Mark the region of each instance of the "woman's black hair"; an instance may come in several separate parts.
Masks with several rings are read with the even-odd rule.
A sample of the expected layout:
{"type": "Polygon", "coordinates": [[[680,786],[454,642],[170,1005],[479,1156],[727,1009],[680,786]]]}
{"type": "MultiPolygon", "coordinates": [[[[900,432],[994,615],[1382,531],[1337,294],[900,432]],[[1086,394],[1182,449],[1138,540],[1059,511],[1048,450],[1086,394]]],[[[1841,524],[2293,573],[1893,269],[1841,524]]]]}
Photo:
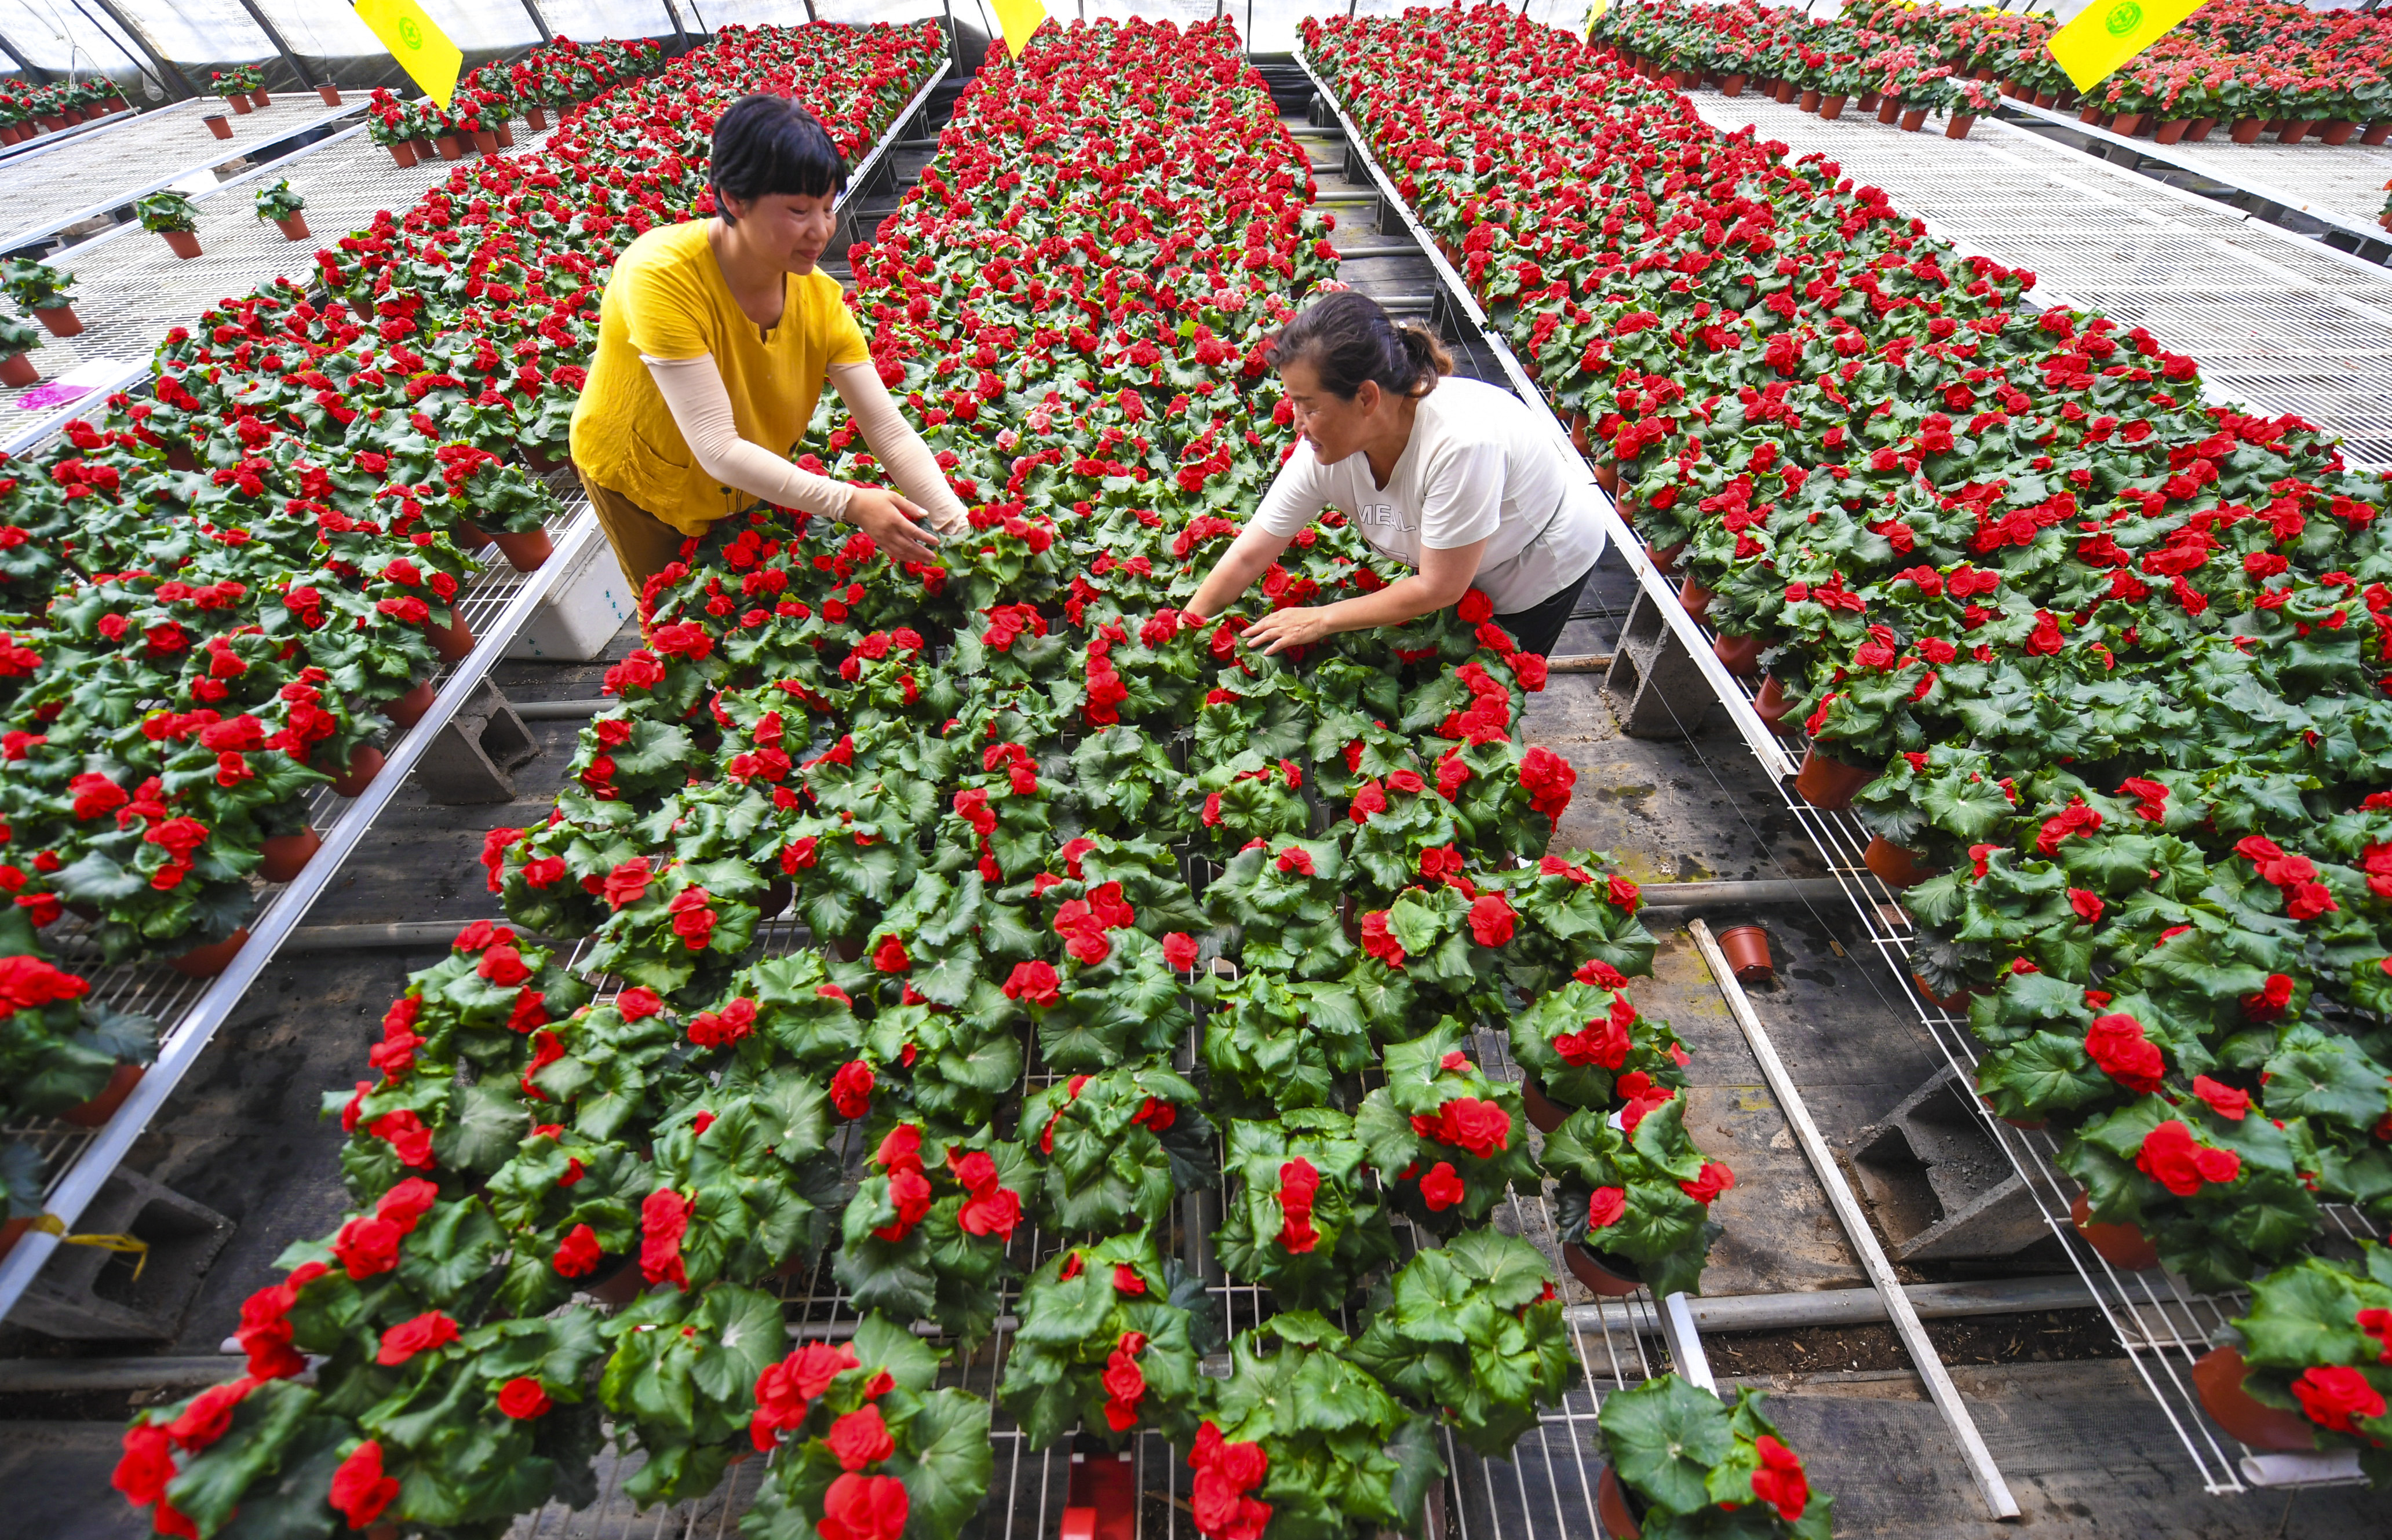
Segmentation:
{"type": "Polygon", "coordinates": [[[844,188],[848,169],[826,131],[810,111],[787,97],[754,93],[738,99],[722,113],[713,131],[710,177],[717,211],[726,223],[735,223],[726,199],[748,202],[770,193],[821,198],[844,188]]]}
{"type": "Polygon", "coordinates": [[[1314,300],[1282,329],[1272,344],[1271,362],[1280,369],[1293,361],[1304,360],[1317,371],[1323,389],[1341,399],[1352,399],[1366,380],[1398,396],[1416,397],[1429,394],[1440,377],[1453,373],[1452,356],[1431,329],[1417,322],[1396,323],[1375,301],[1358,291],[1342,289],[1314,300]]]}

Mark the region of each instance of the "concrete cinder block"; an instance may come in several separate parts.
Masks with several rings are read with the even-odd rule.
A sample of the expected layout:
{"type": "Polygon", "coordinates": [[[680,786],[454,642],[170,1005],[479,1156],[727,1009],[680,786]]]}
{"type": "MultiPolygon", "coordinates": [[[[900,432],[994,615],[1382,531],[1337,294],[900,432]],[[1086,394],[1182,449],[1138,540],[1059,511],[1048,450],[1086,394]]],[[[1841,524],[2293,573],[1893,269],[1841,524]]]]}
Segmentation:
{"type": "Polygon", "coordinates": [[[513,800],[515,794],[512,772],[540,754],[540,744],[498,687],[484,679],[439,734],[413,771],[432,800],[444,805],[488,805],[513,800]]]}
{"type": "Polygon", "coordinates": [[[143,1257],[88,1246],[58,1246],[9,1315],[10,1322],[57,1337],[82,1339],[174,1339],[205,1275],[234,1233],[233,1221],[137,1173],[122,1170],[111,1174],[73,1227],[79,1235],[129,1235],[150,1244],[143,1257]]]}

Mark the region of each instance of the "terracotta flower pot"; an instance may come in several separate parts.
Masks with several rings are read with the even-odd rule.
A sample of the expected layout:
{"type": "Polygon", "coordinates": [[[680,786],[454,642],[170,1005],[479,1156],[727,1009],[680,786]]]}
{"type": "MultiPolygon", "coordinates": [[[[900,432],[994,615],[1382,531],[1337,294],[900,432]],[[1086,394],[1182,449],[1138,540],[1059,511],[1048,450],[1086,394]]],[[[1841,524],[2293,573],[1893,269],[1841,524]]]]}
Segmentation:
{"type": "Polygon", "coordinates": [[[195,472],[198,468],[197,458],[192,448],[187,444],[176,443],[167,446],[166,461],[170,469],[182,472],[195,472]]]}
{"type": "Polygon", "coordinates": [[[2113,1267],[2129,1272],[2142,1272],[2159,1264],[2157,1250],[2138,1225],[2095,1222],[2090,1217],[2089,1196],[2080,1191],[2071,1207],[2071,1220],[2074,1228],[2100,1255],[2113,1267]]]}
{"type": "Polygon", "coordinates": [[[1790,736],[1800,731],[1800,721],[1793,716],[1795,704],[1787,694],[1781,681],[1773,675],[1764,679],[1754,702],[1756,715],[1776,733],[1790,736]]]}
{"type": "Polygon", "coordinates": [[[462,159],[464,152],[464,145],[458,136],[452,134],[435,136],[435,144],[440,159],[454,162],[462,159]]]}
{"type": "Polygon", "coordinates": [[[220,113],[204,116],[202,122],[214,137],[220,140],[230,140],[234,136],[228,117],[220,113]]]}
{"type": "Polygon", "coordinates": [[[1740,97],[1745,87],[1746,76],[1742,74],[1732,74],[1725,77],[1720,86],[1722,97],[1740,97]]]}
{"type": "Polygon", "coordinates": [[[1596,1511],[1603,1534],[1609,1540],[1641,1540],[1641,1528],[1628,1495],[1612,1467],[1606,1463],[1599,1473],[1596,1488],[1596,1511]]]}
{"type": "Polygon", "coordinates": [[[1864,114],[1874,112],[1879,110],[1881,99],[1880,94],[1873,91],[1864,91],[1860,96],[1856,103],[1857,110],[1864,114]]]}
{"type": "Polygon", "coordinates": [[[274,222],[289,240],[295,242],[304,241],[309,239],[310,232],[303,213],[295,213],[285,217],[279,218],[274,222]]]}
{"type": "Polygon", "coordinates": [[[1952,139],[1964,139],[1968,137],[1974,122],[1974,114],[1956,114],[1948,121],[1945,136],[1952,139]]]}
{"type": "Polygon", "coordinates": [[[1608,494],[1616,494],[1618,486],[1618,473],[1616,466],[1606,460],[1593,465],[1593,475],[1598,485],[1608,494]]]}
{"type": "Polygon", "coordinates": [[[1895,125],[1902,116],[1902,105],[1900,99],[1894,97],[1880,97],[1876,121],[1886,125],[1895,125]]]}
{"type": "Polygon", "coordinates": [[[257,873],[266,882],[279,884],[294,880],[321,845],[321,838],[315,829],[308,827],[295,834],[266,836],[261,843],[263,859],[257,873]]]}
{"type": "Polygon", "coordinates": [[[2289,120],[2284,123],[2278,133],[2279,143],[2286,145],[2297,144],[2308,136],[2314,125],[2311,120],[2289,120]]]}
{"type": "Polygon", "coordinates": [[[1682,605],[1689,617],[1700,621],[1714,595],[1705,588],[1690,574],[1682,581],[1679,596],[1682,605]]]}
{"type": "Polygon", "coordinates": [[[1714,656],[1734,674],[1741,678],[1752,678],[1760,672],[1759,658],[1767,644],[1759,637],[1731,637],[1722,635],[1714,641],[1714,656]]]}
{"type": "Polygon", "coordinates": [[[1815,744],[1808,748],[1796,780],[1796,790],[1815,808],[1827,812],[1842,812],[1850,807],[1852,796],[1879,773],[1882,767],[1865,768],[1849,765],[1822,752],[1815,744]]]}
{"type": "Polygon", "coordinates": [[[187,977],[197,978],[211,978],[220,975],[249,938],[250,932],[244,926],[222,940],[197,948],[178,957],[170,960],[167,965],[187,977]]]}
{"type": "Polygon", "coordinates": [[[2256,143],[2264,127],[2263,120],[2242,119],[2235,122],[2230,131],[2230,139],[2237,144],[2248,145],[2256,143]]]}
{"type": "Polygon", "coordinates": [[[2190,1373],[2204,1411],[2230,1435],[2256,1450],[2285,1452],[2308,1451],[2316,1448],[2313,1425],[2300,1414],[2266,1404],[2250,1396],[2243,1385],[2249,1367],[2237,1347],[2220,1345],[2194,1363],[2190,1373]]]}
{"type": "Polygon", "coordinates": [[[1819,110],[1824,96],[1818,89],[1805,88],[1800,94],[1797,105],[1799,110],[1805,112],[1815,112],[1819,110]]]}
{"type": "Polygon", "coordinates": [[[2209,118],[2198,118],[2191,121],[2185,131],[2184,143],[2202,143],[2216,126],[2216,120],[2209,118]]]}
{"type": "Polygon", "coordinates": [[[199,257],[202,253],[201,244],[196,231],[170,230],[162,233],[166,243],[178,258],[188,260],[199,257]]]}
{"type": "Polygon", "coordinates": [[[2392,121],[2372,123],[2360,137],[2360,144],[2370,146],[2381,146],[2392,139],[2392,121]]]}
{"type": "Polygon", "coordinates": [[[462,613],[452,610],[452,620],[447,628],[436,626],[427,620],[424,628],[441,660],[448,663],[461,662],[471,653],[474,640],[469,626],[462,613]]]}
{"type": "Polygon", "coordinates": [[[32,1221],[32,1216],[23,1218],[12,1219],[0,1223],[0,1260],[5,1260],[21,1236],[31,1227],[32,1221]]]}
{"type": "Polygon", "coordinates": [[[321,84],[315,88],[324,105],[334,107],[342,105],[343,100],[340,89],[333,84],[321,84]]]}
{"type": "Polygon", "coordinates": [[[96,1129],[103,1126],[110,1120],[143,1078],[147,1067],[129,1064],[118,1064],[100,1094],[58,1114],[60,1120],[80,1128],[96,1129]]]}
{"type": "Polygon", "coordinates": [[[2058,105],[2059,97],[2056,93],[2037,94],[2033,99],[2035,106],[2048,110],[2053,109],[2058,105]]]}
{"type": "Polygon", "coordinates": [[[54,133],[61,131],[68,125],[62,116],[56,114],[37,115],[36,121],[41,128],[54,133]]]}
{"type": "Polygon", "coordinates": [[[414,142],[410,140],[392,141],[386,148],[399,169],[411,168],[418,163],[417,150],[414,142]]]}
{"type": "Polygon", "coordinates": [[[1890,888],[1899,891],[1937,874],[1940,869],[1929,867],[1920,862],[1915,851],[1874,835],[1864,852],[1864,864],[1890,888]]]}
{"type": "Polygon", "coordinates": [[[495,153],[499,147],[496,133],[488,128],[472,131],[471,137],[473,147],[477,153],[487,155],[495,153]]]}
{"type": "Polygon", "coordinates": [[[69,304],[32,310],[32,315],[53,336],[62,338],[72,337],[82,333],[85,328],[72,306],[69,304]]]}
{"type": "Polygon", "coordinates": [[[617,1307],[627,1305],[646,1287],[636,1257],[626,1256],[620,1259],[604,1259],[591,1279],[582,1281],[582,1289],[599,1302],[617,1307]],[[608,1261],[616,1262],[610,1270],[608,1261]]]}
{"type": "Polygon", "coordinates": [[[407,728],[414,726],[429,711],[437,692],[430,680],[424,680],[416,684],[402,695],[383,705],[384,714],[398,727],[407,728]]]}
{"type": "Polygon", "coordinates": [[[2107,115],[2098,103],[2088,101],[2079,113],[2079,121],[2084,123],[2099,125],[2107,115]]]}
{"type": "Polygon", "coordinates": [[[233,112],[238,115],[249,115],[254,111],[254,108],[246,94],[229,96],[224,98],[233,112]]]}
{"type": "Polygon", "coordinates": [[[2321,142],[2333,146],[2340,146],[2347,143],[2357,131],[2359,125],[2355,123],[2343,120],[2334,120],[2327,122],[2319,128],[2318,135],[2321,142]]]}
{"type": "Polygon", "coordinates": [[[2115,116],[2111,123],[2111,131],[2122,136],[2130,137],[2134,136],[2141,122],[2141,115],[2135,113],[2122,113],[2115,116]]]}
{"type": "Polygon", "coordinates": [[[1849,99],[1845,94],[1825,94],[1821,99],[1819,113],[1824,121],[1838,121],[1849,99]]]}
{"type": "Polygon", "coordinates": [[[263,110],[272,106],[270,94],[263,88],[249,93],[249,98],[254,108],[263,110]]]}
{"type": "Polygon", "coordinates": [[[1617,1298],[1633,1294],[1642,1285],[1641,1274],[1627,1259],[1609,1253],[1597,1252],[1582,1244],[1564,1244],[1562,1250],[1565,1263],[1573,1277],[1598,1295],[1617,1298]]]}
{"type": "Polygon", "coordinates": [[[2190,124],[2190,120],[2169,120],[2162,122],[2154,135],[2154,142],[2159,145],[2173,145],[2180,142],[2190,124]]]}
{"type": "Polygon", "coordinates": [[[507,123],[501,122],[495,125],[491,131],[495,137],[498,148],[502,149],[514,148],[514,136],[511,127],[507,123]]]}
{"type": "Polygon", "coordinates": [[[1591,442],[1589,436],[1589,421],[1584,413],[1573,413],[1570,421],[1569,432],[1573,446],[1581,456],[1591,454],[1591,442]]]}
{"type": "Polygon", "coordinates": [[[1775,99],[1782,104],[1792,104],[1797,98],[1797,86],[1789,80],[1776,83],[1774,95],[1775,99]]]}
{"type": "Polygon", "coordinates": [[[345,769],[332,781],[332,788],[337,795],[351,798],[360,796],[381,771],[386,760],[379,748],[366,744],[355,746],[345,769]]]}
{"type": "Polygon", "coordinates": [[[1912,109],[1903,112],[1899,125],[1903,132],[1918,132],[1922,129],[1928,114],[1928,109],[1912,109]]]}
{"type": "Polygon", "coordinates": [[[534,131],[545,131],[548,126],[548,122],[545,108],[538,106],[530,106],[524,110],[525,117],[527,126],[534,131]]]}
{"type": "Polygon", "coordinates": [[[521,533],[496,532],[490,537],[513,567],[519,572],[527,573],[538,570],[552,553],[552,539],[543,528],[521,533]]]}
{"type": "Polygon", "coordinates": [[[1965,989],[1952,995],[1940,995],[1916,972],[1910,975],[1911,980],[1921,997],[1945,1013],[1956,1015],[1966,1010],[1971,992],[1965,989]]]}
{"type": "Polygon", "coordinates": [[[15,388],[24,388],[37,383],[41,377],[37,368],[29,353],[16,353],[0,359],[0,385],[15,388]]]}
{"type": "Polygon", "coordinates": [[[1774,977],[1774,964],[1766,931],[1758,925],[1732,925],[1719,934],[1718,941],[1734,975],[1741,983],[1767,982],[1774,977]]]}
{"type": "Polygon", "coordinates": [[[1658,571],[1664,576],[1675,576],[1679,561],[1686,549],[1684,541],[1670,546],[1651,549],[1648,553],[1658,571]]]}
{"type": "Polygon", "coordinates": [[[1550,1133],[1557,1130],[1566,1119],[1571,1109],[1552,1101],[1543,1091],[1540,1083],[1534,1076],[1524,1076],[1520,1083],[1524,1110],[1529,1121],[1541,1132],[1550,1133]]]}

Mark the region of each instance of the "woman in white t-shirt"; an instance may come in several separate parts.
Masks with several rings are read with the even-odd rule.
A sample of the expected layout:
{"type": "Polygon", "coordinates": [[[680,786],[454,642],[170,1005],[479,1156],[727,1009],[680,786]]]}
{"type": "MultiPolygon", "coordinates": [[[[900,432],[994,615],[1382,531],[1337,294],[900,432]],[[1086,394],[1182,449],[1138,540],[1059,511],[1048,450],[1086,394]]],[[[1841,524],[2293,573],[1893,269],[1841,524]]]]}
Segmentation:
{"type": "Polygon", "coordinates": [[[1604,545],[1589,476],[1566,459],[1564,444],[1510,393],[1477,381],[1451,378],[1451,356],[1427,328],[1394,322],[1374,300],[1339,290],[1309,304],[1275,339],[1272,356],[1302,435],[1246,528],[1200,586],[1188,607],[1208,619],[1247,589],[1325,506],[1340,510],[1372,550],[1415,570],[1379,590],[1325,605],[1281,608],[1254,623],[1242,640],[1267,653],[1317,641],[1332,633],[1408,623],[1480,590],[1520,651],[1545,654],[1556,641],[1604,545]]]}

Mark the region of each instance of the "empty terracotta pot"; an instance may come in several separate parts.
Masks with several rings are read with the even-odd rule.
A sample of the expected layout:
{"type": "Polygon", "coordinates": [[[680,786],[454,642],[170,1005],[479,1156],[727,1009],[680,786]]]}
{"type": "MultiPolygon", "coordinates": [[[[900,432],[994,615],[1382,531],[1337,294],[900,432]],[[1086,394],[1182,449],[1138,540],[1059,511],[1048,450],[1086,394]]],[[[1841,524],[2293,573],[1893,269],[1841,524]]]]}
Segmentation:
{"type": "Polygon", "coordinates": [[[452,620],[445,628],[426,621],[425,631],[433,643],[436,654],[444,662],[454,663],[462,661],[471,653],[474,643],[474,636],[462,612],[452,610],[452,620]]]}
{"type": "Polygon", "coordinates": [[[527,573],[538,570],[552,553],[552,541],[544,528],[520,533],[497,533],[490,537],[511,565],[519,572],[527,573]]]}
{"type": "Polygon", "coordinates": [[[202,246],[195,231],[168,230],[162,233],[166,243],[178,258],[188,260],[199,257],[202,253],[202,246]]]}
{"type": "Polygon", "coordinates": [[[1565,1244],[1562,1248],[1564,1261],[1572,1276],[1596,1294],[1610,1297],[1623,1297],[1634,1293],[1642,1285],[1641,1273],[1626,1259],[1613,1254],[1597,1252],[1583,1244],[1565,1244]]]}
{"type": "Polygon", "coordinates": [[[200,947],[169,961],[168,966],[187,977],[201,978],[214,977],[221,974],[249,938],[250,932],[244,926],[222,940],[200,947]]]}
{"type": "Polygon", "coordinates": [[[298,242],[309,239],[310,232],[303,213],[295,213],[274,221],[278,227],[290,241],[298,242]]]}
{"type": "Polygon", "coordinates": [[[249,98],[254,108],[261,110],[271,107],[271,98],[269,93],[262,88],[249,93],[249,98]]]}
{"type": "Polygon", "coordinates": [[[2159,1264],[2158,1252],[2147,1236],[2134,1224],[2094,1222],[2090,1217],[2089,1195],[2080,1192],[2071,1206],[2071,1221],[2075,1229],[2111,1266],[2128,1272],[2143,1272],[2159,1264]]]}
{"type": "Polygon", "coordinates": [[[258,872],[265,882],[280,884],[293,881],[321,845],[320,836],[311,826],[295,834],[266,836],[261,843],[262,861],[258,872]]]}
{"type": "Polygon", "coordinates": [[[1809,747],[1796,778],[1796,789],[1807,801],[1823,811],[1839,812],[1848,809],[1853,794],[1881,772],[1878,767],[1865,769],[1849,765],[1824,754],[1814,744],[1809,747]]]}
{"type": "Polygon", "coordinates": [[[1734,975],[1740,983],[1765,983],[1774,977],[1774,964],[1765,930],[1758,925],[1734,925],[1720,933],[1718,941],[1734,975]]]}
{"type": "Polygon", "coordinates": [[[431,707],[436,693],[432,682],[428,680],[417,683],[405,693],[384,705],[384,714],[396,725],[403,728],[414,726],[431,707]]]}
{"type": "Polygon", "coordinates": [[[342,105],[343,99],[339,87],[331,84],[321,84],[315,88],[324,105],[336,107],[342,105]]]}
{"type": "Polygon", "coordinates": [[[71,304],[47,308],[34,309],[32,313],[35,319],[55,337],[65,338],[81,334],[84,330],[84,324],[71,304]]]}
{"type": "Polygon", "coordinates": [[[2236,1347],[2221,1345],[2196,1361],[2190,1371],[2204,1411],[2229,1434],[2255,1450],[2286,1452],[2307,1451],[2316,1448],[2313,1426],[2300,1414],[2263,1404],[2248,1394],[2243,1383],[2249,1368],[2236,1347]]]}
{"type": "Polygon", "coordinates": [[[228,119],[225,114],[210,114],[202,119],[204,124],[214,137],[220,140],[230,140],[233,135],[228,119]]]}
{"type": "Polygon", "coordinates": [[[1759,658],[1765,646],[1763,641],[1756,637],[1733,637],[1722,635],[1714,641],[1714,654],[1732,673],[1744,678],[1751,678],[1759,672],[1759,658]]]}
{"type": "Polygon", "coordinates": [[[1524,1111],[1531,1124],[1542,1132],[1551,1133],[1560,1127],[1572,1110],[1552,1101],[1543,1091],[1540,1083],[1535,1077],[1524,1075],[1521,1086],[1524,1111]]]}
{"type": "Polygon", "coordinates": [[[380,749],[369,744],[359,744],[353,750],[346,768],[332,781],[332,789],[339,796],[353,798],[360,795],[381,771],[385,762],[384,757],[380,749]]]}
{"type": "Polygon", "coordinates": [[[1922,865],[1914,851],[1874,835],[1864,852],[1865,865],[1889,887],[1898,891],[1935,874],[1940,870],[1922,865]]]}
{"type": "Polygon", "coordinates": [[[92,1099],[63,1111],[58,1115],[60,1120],[81,1128],[93,1129],[102,1127],[109,1121],[143,1078],[145,1066],[118,1064],[102,1092],[92,1099]]]}

